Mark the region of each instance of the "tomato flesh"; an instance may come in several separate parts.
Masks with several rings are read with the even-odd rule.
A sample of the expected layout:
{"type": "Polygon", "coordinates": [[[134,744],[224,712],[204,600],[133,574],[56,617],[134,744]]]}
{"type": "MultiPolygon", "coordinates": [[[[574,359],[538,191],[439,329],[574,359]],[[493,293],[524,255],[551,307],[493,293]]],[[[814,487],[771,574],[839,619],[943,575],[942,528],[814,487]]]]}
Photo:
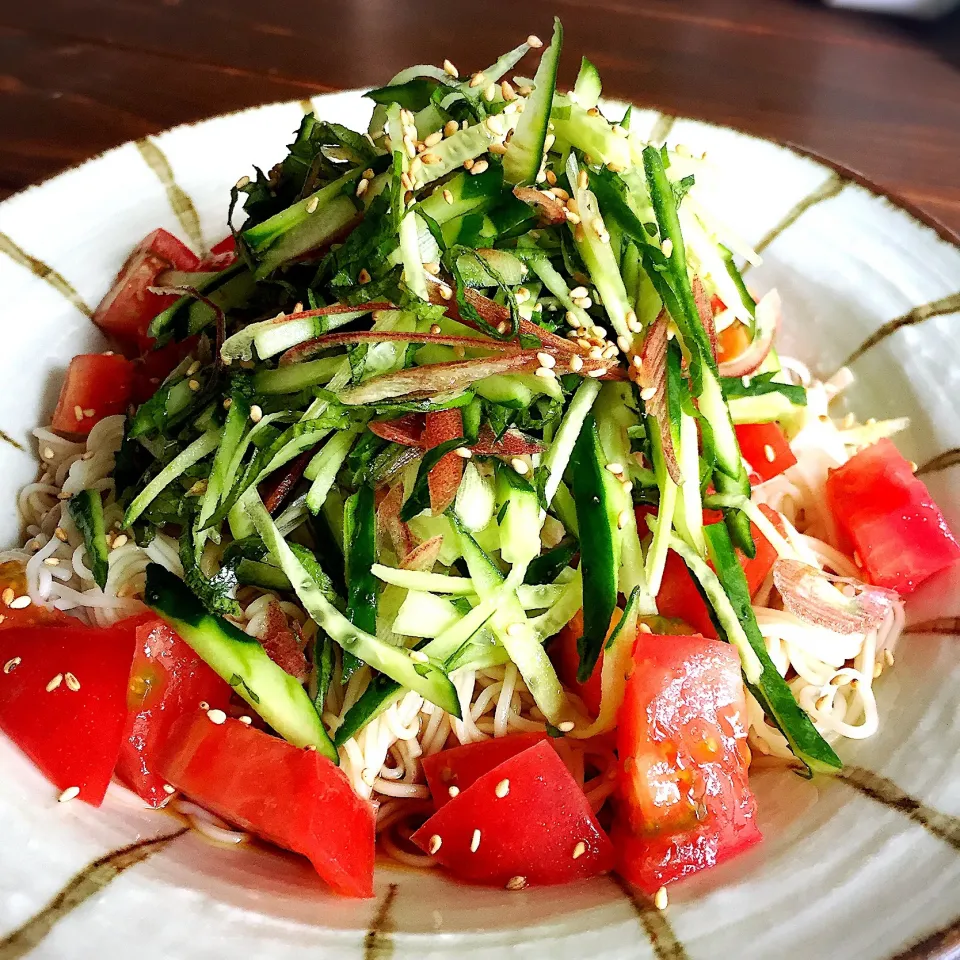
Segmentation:
{"type": "Polygon", "coordinates": [[[731,645],[699,636],[661,636],[640,633],[634,649],[634,669],[628,681],[624,702],[618,717],[618,806],[613,835],[618,854],[618,873],[648,892],[728,859],[762,839],[756,824],[756,803],[748,784],[744,692],[738,654],[731,645]]]}
{"type": "Polygon", "coordinates": [[[166,230],[160,228],[147,235],[130,255],[117,275],[111,288],[95,311],[93,320],[105,332],[129,343],[144,346],[152,342],[147,333],[149,322],[165,308],[175,301],[176,297],[151,293],[149,287],[157,285],[160,274],[172,269],[183,271],[198,271],[201,262],[186,246],[166,230]]]}
{"type": "MultiPolygon", "coordinates": [[[[445,455],[433,466],[428,476],[428,483],[431,510],[434,516],[440,516],[454,501],[463,475],[464,460],[452,451],[445,455]]],[[[462,414],[459,408],[426,413],[423,441],[425,449],[430,449],[442,443],[463,436],[462,414]]]]}
{"type": "Polygon", "coordinates": [[[456,877],[470,882],[502,886],[520,876],[530,885],[558,884],[593,876],[611,869],[615,857],[611,843],[594,816],[584,794],[551,745],[543,740],[494,767],[434,814],[411,838],[416,845],[430,853],[456,877]]]}
{"type": "Polygon", "coordinates": [[[87,434],[102,418],[124,413],[133,393],[134,365],[122,356],[115,354],[86,354],[75,356],[71,361],[62,385],[57,405],[52,418],[52,428],[64,433],[87,434]]]}
{"type": "MultiPolygon", "coordinates": [[[[0,630],[26,626],[69,626],[78,624],[77,620],[59,610],[32,603],[24,608],[7,606],[0,603],[0,630]]],[[[8,588],[13,590],[15,598],[28,594],[24,565],[20,561],[12,560],[0,563],[0,593],[8,588]]]]}
{"type": "Polygon", "coordinates": [[[281,847],[307,856],[318,873],[335,892],[348,896],[371,897],[373,892],[375,821],[373,807],[353,791],[345,774],[317,751],[301,749],[233,718],[217,725],[201,710],[177,720],[160,755],[159,770],[169,783],[216,815],[281,847]]]}
{"type": "Polygon", "coordinates": [[[127,687],[127,717],[116,770],[118,777],[151,806],[158,807],[168,800],[167,781],[156,771],[157,757],[175,722],[186,713],[194,711],[204,702],[211,708],[226,709],[231,699],[232,689],[161,619],[151,619],[137,627],[135,649],[127,687]]]}
{"type": "Polygon", "coordinates": [[[580,659],[577,642],[582,635],[584,624],[583,613],[581,609],[550,643],[549,650],[550,657],[565,688],[580,696],[592,716],[599,715],[602,692],[601,683],[602,665],[602,652],[593,670],[585,684],[577,681],[580,659]]]}
{"type": "Polygon", "coordinates": [[[220,241],[211,248],[209,253],[200,263],[197,269],[201,271],[214,271],[218,272],[234,264],[238,258],[235,241],[232,233],[220,241]]]}
{"type": "Polygon", "coordinates": [[[18,626],[0,632],[0,662],[6,666],[0,674],[0,727],[59,790],[79,787],[79,798],[95,806],[100,806],[117,762],[127,714],[126,693],[137,627],[143,617],[134,617],[107,628],[88,627],[75,620],[68,626],[18,626]]]}
{"type": "Polygon", "coordinates": [[[455,786],[461,793],[481,777],[508,759],[536,744],[545,738],[545,733],[520,733],[446,749],[422,758],[422,765],[432,796],[435,808],[439,809],[451,799],[450,788],[455,786]]]}
{"type": "MultiPolygon", "coordinates": [[[[723,329],[718,335],[718,361],[722,363],[730,361],[740,356],[752,343],[749,328],[739,321],[735,321],[723,329]]],[[[726,308],[721,304],[722,309],[726,308]]]]}
{"type": "MultiPolygon", "coordinates": [[[[751,524],[751,532],[756,549],[756,553],[753,559],[747,558],[738,548],[736,552],[746,577],[751,597],[755,595],[769,574],[778,556],[776,549],[762,534],[755,524],[751,524]]],[[[760,504],[759,509],[783,537],[787,535],[783,519],[779,513],[765,504],[760,504]]]]}
{"type": "Polygon", "coordinates": [[[960,546],[926,487],[889,439],[882,439],[858,453],[845,464],[830,472],[826,484],[827,503],[837,526],[843,547],[855,553],[870,582],[908,594],[929,577],[960,559],[960,546]]]}
{"type": "Polygon", "coordinates": [[[139,405],[152,397],[162,382],[179,363],[192,352],[197,343],[198,337],[191,337],[181,341],[172,341],[159,348],[149,350],[133,361],[133,376],[132,401],[139,405]]]}
{"type": "Polygon", "coordinates": [[[775,477],[794,465],[797,461],[782,430],[774,421],[769,423],[736,425],[735,430],[742,454],[762,482],[775,477]]]}

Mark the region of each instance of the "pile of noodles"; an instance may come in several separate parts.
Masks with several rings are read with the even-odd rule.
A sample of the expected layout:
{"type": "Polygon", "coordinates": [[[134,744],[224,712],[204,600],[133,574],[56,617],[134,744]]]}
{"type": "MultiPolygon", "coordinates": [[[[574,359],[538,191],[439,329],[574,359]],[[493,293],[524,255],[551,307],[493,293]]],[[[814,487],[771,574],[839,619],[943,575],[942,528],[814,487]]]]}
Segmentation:
{"type": "MultiPolygon", "coordinates": [[[[112,475],[125,421],[118,415],[97,423],[84,443],[65,440],[46,427],[35,430],[42,466],[39,478],[21,491],[17,504],[27,538],[23,548],[0,554],[0,559],[23,561],[31,601],[68,611],[91,624],[106,625],[141,611],[146,567],[151,560],[182,576],[177,542],[161,532],[143,549],[119,531],[122,516],[112,475]],[[83,540],[63,504],[85,487],[103,491],[110,552],[107,589],[100,591],[86,562],[83,540]]],[[[458,720],[411,691],[341,748],[341,766],[358,794],[378,803],[377,830],[384,852],[406,863],[431,866],[434,859],[413,852],[404,840],[432,806],[419,759],[448,747],[519,732],[544,731],[547,727],[515,666],[508,665],[452,673],[464,717],[458,720]]],[[[881,625],[865,634],[838,634],[799,619],[782,608],[771,575],[756,594],[754,610],[771,659],[827,740],[868,738],[880,727],[873,683],[893,660],[893,650],[904,623],[902,604],[894,604],[881,625]]],[[[862,577],[854,558],[839,551],[823,492],[828,470],[845,462],[858,447],[905,425],[902,421],[862,426],[828,417],[828,405],[851,380],[845,370],[828,383],[815,381],[802,364],[784,359],[786,370],[807,388],[808,404],[798,415],[791,444],[798,462],[781,475],[753,488],[753,501],[770,505],[785,517],[789,545],[802,559],[836,575],[862,577]]],[[[615,789],[616,758],[608,738],[564,739],[555,744],[596,812],[615,789]]],[[[243,614],[237,622],[251,636],[265,637],[269,605],[275,604],[309,641],[316,629],[299,606],[258,588],[244,587],[237,593],[243,614]]],[[[760,706],[748,692],[748,739],[754,758],[768,762],[792,756],[784,737],[765,720],[760,706]]],[[[363,667],[343,686],[336,672],[325,703],[324,723],[334,731],[365,688],[370,670],[363,667]]],[[[236,842],[244,836],[190,802],[175,797],[171,804],[206,835],[223,842],[236,842]]]]}

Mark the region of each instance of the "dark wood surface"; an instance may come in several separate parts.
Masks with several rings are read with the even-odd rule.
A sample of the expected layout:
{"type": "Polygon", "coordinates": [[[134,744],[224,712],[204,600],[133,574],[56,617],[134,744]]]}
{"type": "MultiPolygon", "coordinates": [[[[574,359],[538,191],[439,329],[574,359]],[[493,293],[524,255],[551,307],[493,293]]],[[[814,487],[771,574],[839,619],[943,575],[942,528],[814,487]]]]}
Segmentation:
{"type": "Polygon", "coordinates": [[[960,14],[932,24],[917,24],[831,10],[811,0],[340,0],[0,0],[0,195],[6,195],[117,144],[183,122],[260,103],[302,98],[321,91],[382,83],[404,65],[450,59],[464,71],[479,68],[532,31],[548,37],[553,13],[563,18],[567,37],[562,82],[571,83],[582,52],[600,67],[607,93],[671,113],[699,117],[799,145],[855,170],[960,234],[960,14]]]}

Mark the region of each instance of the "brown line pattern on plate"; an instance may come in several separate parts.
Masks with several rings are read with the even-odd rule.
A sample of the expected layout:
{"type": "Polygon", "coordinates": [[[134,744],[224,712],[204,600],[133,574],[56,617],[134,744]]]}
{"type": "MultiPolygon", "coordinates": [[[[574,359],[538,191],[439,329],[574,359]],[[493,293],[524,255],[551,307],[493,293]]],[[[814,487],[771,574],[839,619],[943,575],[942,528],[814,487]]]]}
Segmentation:
{"type": "Polygon", "coordinates": [[[910,624],[905,627],[905,632],[912,634],[932,634],[949,635],[956,634],[960,635],[960,618],[956,617],[944,617],[942,618],[936,618],[916,624],[910,624]]]}
{"type": "Polygon", "coordinates": [[[939,299],[917,306],[906,313],[883,324],[856,348],[842,366],[849,366],[869,350],[903,327],[919,324],[930,318],[952,314],[960,311],[960,291],[939,299]]]}
{"type": "Polygon", "coordinates": [[[204,242],[198,214],[194,204],[190,197],[176,182],[171,164],[156,142],[148,137],[135,141],[136,147],[147,164],[158,178],[166,193],[168,201],[181,226],[189,238],[196,251],[204,256],[208,251],[204,242]]]}
{"type": "Polygon", "coordinates": [[[901,813],[960,852],[960,817],[938,811],[905,792],[891,780],[864,768],[846,765],[836,776],[869,798],[901,813]]]}
{"type": "Polygon", "coordinates": [[[0,441],[7,443],[20,451],[26,452],[26,448],[18,441],[2,430],[0,430],[0,441]]]}
{"type": "MultiPolygon", "coordinates": [[[[814,206],[837,195],[851,182],[835,172],[831,172],[825,181],[813,191],[795,204],[779,222],[764,235],[754,248],[756,253],[760,254],[801,217],[806,212],[814,206]]],[[[741,272],[745,273],[751,264],[746,263],[741,272]]]]}
{"type": "Polygon", "coordinates": [[[661,113],[655,122],[651,130],[649,138],[649,143],[660,145],[665,142],[678,118],[673,115],[661,113]]]}
{"type": "Polygon", "coordinates": [[[0,960],[19,960],[39,945],[57,923],[86,901],[100,892],[127,869],[147,859],[187,832],[189,828],[184,827],[174,833],[139,841],[114,851],[94,861],[73,877],[46,906],[16,929],[0,939],[0,960]]]}
{"type": "Polygon", "coordinates": [[[951,467],[960,464],[960,448],[953,448],[934,457],[916,469],[916,476],[940,471],[951,467]]]}
{"type": "Polygon", "coordinates": [[[89,318],[93,318],[93,311],[86,303],[74,287],[58,272],[40,260],[29,254],[14,242],[8,235],[0,232],[0,252],[6,255],[55,289],[83,314],[89,318]]]}
{"type": "Polygon", "coordinates": [[[394,955],[394,945],[392,935],[394,931],[391,915],[393,905],[398,889],[398,883],[391,883],[386,893],[378,905],[364,940],[363,960],[387,960],[394,955]]]}
{"type": "Polygon", "coordinates": [[[891,960],[949,960],[960,955],[960,917],[948,925],[938,930],[896,954],[891,960]]]}
{"type": "Polygon", "coordinates": [[[688,960],[688,955],[683,945],[677,937],[664,911],[659,910],[650,898],[634,888],[619,876],[611,874],[610,879],[630,902],[646,934],[658,960],[688,960]]]}

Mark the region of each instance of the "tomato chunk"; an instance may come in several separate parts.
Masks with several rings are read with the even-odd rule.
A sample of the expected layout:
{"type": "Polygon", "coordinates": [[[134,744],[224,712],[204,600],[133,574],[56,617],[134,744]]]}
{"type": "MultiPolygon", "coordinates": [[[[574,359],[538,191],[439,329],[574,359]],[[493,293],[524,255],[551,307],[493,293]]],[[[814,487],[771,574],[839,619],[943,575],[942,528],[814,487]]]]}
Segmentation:
{"type": "Polygon", "coordinates": [[[88,434],[95,424],[106,417],[124,413],[133,393],[134,368],[130,361],[117,354],[86,354],[73,357],[66,373],[52,421],[53,429],[67,433],[88,434]]]}
{"type": "Polygon", "coordinates": [[[373,892],[375,821],[373,807],[354,793],[345,774],[319,752],[301,749],[233,718],[217,724],[200,710],[177,721],[160,755],[159,770],[166,780],[216,815],[279,846],[306,856],[319,874],[335,892],[354,897],[371,897],[373,892]]]}
{"type": "Polygon", "coordinates": [[[591,811],[585,795],[550,744],[543,741],[514,756],[487,772],[430,818],[410,839],[423,850],[430,852],[458,878],[472,882],[502,886],[520,876],[530,885],[559,884],[596,875],[611,869],[614,857],[612,845],[591,811]]]}
{"type": "Polygon", "coordinates": [[[715,639],[717,635],[706,603],[698,589],[696,581],[679,555],[670,549],[667,554],[661,586],[656,598],[658,612],[662,617],[679,619],[689,624],[702,635],[715,639]]]}
{"type": "Polygon", "coordinates": [[[172,341],[156,349],[147,350],[144,354],[133,361],[133,376],[132,401],[139,405],[152,397],[162,382],[179,363],[196,348],[198,337],[191,337],[181,341],[172,341]]]}
{"type": "MultiPolygon", "coordinates": [[[[433,467],[428,476],[428,483],[431,509],[434,516],[439,516],[454,502],[463,474],[464,460],[452,451],[440,459],[433,467]]],[[[426,413],[423,441],[425,449],[430,449],[442,443],[463,436],[462,414],[459,408],[426,413]]]]}
{"type": "Polygon", "coordinates": [[[160,274],[172,269],[183,271],[197,271],[200,267],[199,259],[188,248],[169,232],[161,228],[147,235],[129,256],[114,281],[113,285],[95,311],[93,320],[101,329],[123,341],[143,346],[150,342],[147,332],[148,323],[177,298],[151,293],[148,288],[157,285],[160,274]]]}
{"type": "Polygon", "coordinates": [[[209,254],[200,262],[198,269],[202,271],[214,271],[218,272],[234,264],[238,258],[235,241],[233,235],[229,235],[212,247],[209,254]]]}
{"type": "Polygon", "coordinates": [[[578,683],[577,676],[580,660],[577,643],[583,633],[584,621],[581,609],[550,643],[549,650],[550,657],[565,688],[580,696],[593,717],[599,714],[601,695],[602,652],[589,679],[584,683],[578,683]]]}
{"type": "Polygon", "coordinates": [[[762,482],[770,479],[782,473],[797,462],[795,457],[783,432],[775,422],[768,423],[736,425],[735,430],[742,454],[762,482]]]}
{"type": "Polygon", "coordinates": [[[117,763],[127,713],[126,694],[136,630],[143,618],[135,616],[108,628],[88,627],[74,620],[71,626],[14,627],[0,632],[0,661],[5,665],[0,675],[0,726],[60,791],[78,786],[80,799],[99,807],[117,763]]]}
{"type": "MultiPolygon", "coordinates": [[[[45,625],[50,626],[60,625],[65,626],[78,625],[78,621],[62,611],[35,604],[24,607],[12,607],[0,603],[0,631],[16,627],[45,625]]],[[[24,566],[20,561],[12,560],[0,563],[0,593],[8,588],[13,590],[15,599],[28,593],[24,566]]]]}
{"type": "Polygon", "coordinates": [[[454,747],[422,758],[422,765],[437,810],[452,799],[449,791],[452,786],[462,792],[482,776],[508,759],[536,744],[545,738],[545,733],[522,733],[454,747]]]}
{"type": "Polygon", "coordinates": [[[882,439],[858,453],[845,464],[830,473],[826,483],[826,497],[844,547],[854,552],[872,583],[908,594],[926,579],[960,558],[960,546],[926,487],[889,439],[882,439]]]}
{"type": "Polygon", "coordinates": [[[116,770],[118,777],[153,807],[160,807],[171,796],[164,788],[168,783],[157,771],[157,757],[175,722],[186,713],[195,711],[202,702],[212,708],[226,709],[231,699],[231,688],[162,620],[155,618],[140,624],[136,630],[136,643],[127,688],[127,717],[116,770]]]}
{"type": "Polygon", "coordinates": [[[728,859],[762,839],[755,823],[756,803],[748,784],[745,715],[745,698],[738,655],[731,645],[697,636],[661,636],[640,633],[634,651],[635,668],[628,681],[624,702],[618,717],[617,741],[619,758],[618,805],[614,834],[618,855],[618,872],[648,892],[728,859]]]}
{"type": "MultiPolygon", "coordinates": [[[[767,577],[777,558],[776,548],[766,539],[755,524],[751,524],[751,531],[756,549],[756,556],[750,560],[738,548],[737,555],[747,580],[751,597],[755,595],[767,577]]],[[[779,513],[765,504],[760,504],[759,509],[771,522],[780,534],[786,536],[786,531],[783,520],[779,513]]]]}
{"type": "Polygon", "coordinates": [[[718,335],[718,361],[722,363],[730,361],[740,356],[751,345],[751,339],[749,328],[739,321],[735,321],[723,329],[718,335]]]}

